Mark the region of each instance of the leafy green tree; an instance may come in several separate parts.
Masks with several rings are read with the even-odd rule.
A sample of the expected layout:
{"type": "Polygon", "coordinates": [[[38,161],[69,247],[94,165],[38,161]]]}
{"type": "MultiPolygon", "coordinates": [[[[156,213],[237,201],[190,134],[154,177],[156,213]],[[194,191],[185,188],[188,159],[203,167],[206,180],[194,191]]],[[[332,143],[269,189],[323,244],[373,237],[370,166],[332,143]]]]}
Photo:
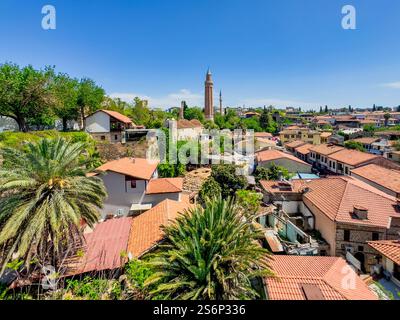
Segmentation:
{"type": "Polygon", "coordinates": [[[251,219],[257,213],[259,209],[261,204],[262,196],[261,194],[253,191],[247,190],[237,190],[235,198],[236,198],[236,202],[241,209],[243,210],[243,214],[249,219],[251,219]]]}
{"type": "Polygon", "coordinates": [[[213,165],[212,170],[211,177],[218,183],[221,189],[221,193],[223,198],[225,199],[231,196],[234,196],[237,190],[241,189],[245,189],[247,186],[247,181],[244,176],[238,175],[236,171],[237,167],[231,164],[221,164],[219,165],[213,165]]]}
{"type": "Polygon", "coordinates": [[[258,166],[255,171],[254,175],[257,182],[261,180],[279,180],[281,177],[288,180],[292,177],[292,175],[285,167],[276,165],[275,163],[272,163],[270,167],[267,168],[265,167],[258,166]]]}
{"type": "Polygon", "coordinates": [[[366,151],[362,144],[359,142],[353,141],[349,140],[351,141],[346,141],[344,145],[348,149],[358,150],[359,151],[364,152],[366,151]]]}
{"type": "Polygon", "coordinates": [[[201,202],[205,203],[207,199],[215,197],[215,195],[220,194],[221,194],[221,188],[219,184],[215,180],[213,177],[209,177],[203,184],[199,192],[199,197],[201,202]]]}
{"type": "Polygon", "coordinates": [[[145,282],[145,286],[156,286],[150,293],[154,296],[161,296],[165,299],[196,300],[224,300],[253,299],[259,296],[251,284],[253,279],[271,274],[268,264],[268,251],[263,248],[256,242],[264,236],[251,225],[243,216],[237,205],[231,200],[223,200],[219,197],[207,201],[204,209],[198,206],[178,217],[175,223],[164,228],[166,242],[158,251],[149,257],[149,264],[156,272],[145,282]]]}
{"type": "Polygon", "coordinates": [[[115,111],[125,115],[131,106],[130,107],[129,103],[124,101],[119,98],[112,98],[108,96],[106,96],[103,101],[102,104],[102,108],[108,110],[115,111]]]}
{"type": "Polygon", "coordinates": [[[176,164],[164,163],[158,165],[158,172],[160,177],[163,178],[167,178],[178,177],[183,176],[186,171],[186,166],[180,163],[176,164]]]}
{"type": "Polygon", "coordinates": [[[375,125],[371,124],[367,124],[363,126],[363,131],[368,132],[375,132],[376,130],[376,129],[375,125]]]}
{"type": "Polygon", "coordinates": [[[256,132],[262,132],[263,130],[263,129],[260,125],[259,119],[255,117],[251,117],[253,118],[243,119],[242,119],[245,129],[249,130],[253,130],[256,132]]]}
{"type": "Polygon", "coordinates": [[[388,125],[389,120],[391,117],[392,116],[388,113],[385,113],[384,115],[385,127],[389,126],[388,125]]]}
{"type": "Polygon", "coordinates": [[[92,227],[98,220],[98,208],[102,206],[106,193],[102,180],[97,177],[87,177],[86,160],[81,159],[86,147],[85,143],[76,143],[60,138],[52,140],[43,139],[36,143],[28,143],[26,150],[4,148],[2,154],[4,162],[0,170],[0,263],[3,272],[7,263],[16,255],[21,259],[25,261],[25,265],[29,268],[30,263],[34,258],[42,263],[49,263],[57,269],[64,256],[65,249],[76,248],[82,243],[83,237],[81,226],[82,220],[92,227]]]}
{"type": "Polygon", "coordinates": [[[51,113],[50,106],[52,106],[54,99],[51,89],[51,83],[54,76],[54,72],[53,68],[47,67],[42,70],[36,70],[31,66],[21,68],[15,64],[8,63],[0,65],[0,115],[12,118],[17,122],[20,130],[24,132],[28,131],[28,123],[42,124],[40,120],[48,120],[51,113]]]}
{"type": "Polygon", "coordinates": [[[81,128],[84,128],[84,120],[86,116],[100,109],[103,101],[104,101],[105,93],[104,89],[99,86],[92,80],[88,78],[84,78],[80,80],[78,88],[78,93],[77,104],[79,108],[80,112],[81,124],[81,128]]]}
{"type": "Polygon", "coordinates": [[[53,88],[53,92],[55,96],[55,102],[54,111],[55,115],[61,119],[63,127],[63,131],[67,131],[67,122],[70,120],[76,120],[79,118],[78,95],[78,91],[79,83],[77,79],[72,79],[66,74],[60,74],[55,77],[53,88]]]}
{"type": "Polygon", "coordinates": [[[260,119],[260,126],[266,131],[271,133],[275,133],[277,129],[277,125],[275,121],[273,119],[272,115],[268,110],[267,108],[264,108],[261,114],[260,119]]]}
{"type": "Polygon", "coordinates": [[[184,118],[188,120],[198,119],[201,123],[203,123],[205,122],[205,118],[204,114],[203,109],[202,109],[198,107],[187,107],[184,111],[184,118]]]}

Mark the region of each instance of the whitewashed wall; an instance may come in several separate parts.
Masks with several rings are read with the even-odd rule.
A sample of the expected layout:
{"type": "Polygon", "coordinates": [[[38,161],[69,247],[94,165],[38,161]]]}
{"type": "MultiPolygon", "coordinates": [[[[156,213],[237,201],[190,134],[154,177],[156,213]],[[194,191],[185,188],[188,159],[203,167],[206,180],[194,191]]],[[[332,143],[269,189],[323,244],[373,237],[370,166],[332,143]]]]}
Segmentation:
{"type": "Polygon", "coordinates": [[[85,119],[86,127],[86,131],[90,133],[103,133],[110,132],[110,116],[105,113],[100,111],[93,114],[85,119]]]}

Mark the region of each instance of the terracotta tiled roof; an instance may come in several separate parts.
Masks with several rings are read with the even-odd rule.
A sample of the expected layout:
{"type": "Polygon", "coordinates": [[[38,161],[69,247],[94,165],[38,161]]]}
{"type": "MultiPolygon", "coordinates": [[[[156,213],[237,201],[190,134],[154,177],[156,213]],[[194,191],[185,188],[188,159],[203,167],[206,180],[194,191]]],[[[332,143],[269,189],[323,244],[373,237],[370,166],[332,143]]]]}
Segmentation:
{"type": "Polygon", "coordinates": [[[339,146],[326,144],[322,144],[320,145],[314,146],[309,150],[317,153],[327,156],[334,153],[344,149],[344,148],[339,146]]]}
{"type": "Polygon", "coordinates": [[[84,235],[86,243],[83,251],[84,253],[82,257],[78,257],[76,261],[69,263],[70,269],[67,273],[69,275],[107,270],[111,270],[119,268],[127,261],[123,254],[127,252],[128,241],[132,222],[132,218],[128,217],[123,218],[111,219],[97,224],[92,232],[84,235]]]}
{"type": "Polygon", "coordinates": [[[372,160],[376,158],[378,158],[378,156],[372,154],[359,151],[358,150],[344,149],[333,154],[329,155],[329,158],[337,161],[351,166],[355,166],[372,160]]]}
{"type": "Polygon", "coordinates": [[[181,119],[177,121],[177,128],[179,129],[192,128],[203,127],[203,126],[199,120],[195,119],[190,120],[190,121],[186,119],[181,119]]]}
{"type": "Polygon", "coordinates": [[[377,184],[385,188],[393,191],[400,194],[400,171],[389,169],[373,164],[368,165],[351,170],[352,173],[377,184]]]}
{"type": "Polygon", "coordinates": [[[178,217],[179,213],[183,213],[187,209],[191,207],[190,203],[183,201],[179,202],[167,199],[163,201],[151,209],[133,219],[131,231],[128,246],[128,252],[132,254],[133,256],[138,258],[149,251],[165,237],[161,227],[167,225],[172,222],[178,217]]]}
{"type": "Polygon", "coordinates": [[[309,187],[309,192],[305,193],[303,197],[305,202],[309,201],[330,219],[334,221],[362,225],[374,226],[384,228],[388,228],[391,217],[400,217],[400,213],[396,208],[396,198],[389,195],[355,178],[341,176],[339,177],[331,177],[323,179],[317,179],[307,182],[307,187],[309,187]],[[352,214],[354,210],[354,206],[360,206],[368,209],[368,219],[362,220],[357,218],[352,214]]]}
{"type": "Polygon", "coordinates": [[[266,132],[255,132],[254,135],[254,137],[259,138],[270,138],[274,136],[270,133],[266,132]]]}
{"type": "Polygon", "coordinates": [[[259,162],[271,161],[284,158],[306,165],[310,167],[311,165],[305,162],[290,154],[286,153],[276,150],[264,150],[266,151],[261,151],[256,153],[258,163],[259,162]]]}
{"type": "Polygon", "coordinates": [[[133,123],[132,120],[128,117],[118,112],[109,110],[98,110],[105,113],[117,120],[126,124],[131,124],[133,123]]]}
{"type": "Polygon", "coordinates": [[[395,263],[399,265],[400,265],[400,241],[398,240],[387,240],[385,241],[374,241],[368,242],[368,244],[382,255],[386,257],[395,263]]]}
{"type": "Polygon", "coordinates": [[[140,179],[150,180],[152,176],[157,168],[159,161],[150,161],[146,159],[140,158],[125,158],[121,158],[121,159],[108,162],[98,168],[96,170],[105,172],[109,171],[118,173],[140,179]]]}
{"type": "Polygon", "coordinates": [[[173,193],[179,193],[183,191],[183,178],[160,178],[156,179],[153,179],[149,182],[147,187],[146,194],[152,194],[173,193]]]}
{"type": "Polygon", "coordinates": [[[295,147],[295,151],[301,154],[306,155],[311,152],[310,151],[310,149],[314,146],[311,144],[307,144],[300,146],[296,148],[295,147]]]}
{"type": "Polygon", "coordinates": [[[331,136],[333,134],[330,132],[322,132],[321,135],[322,138],[327,138],[331,136]]]}
{"type": "Polygon", "coordinates": [[[352,141],[358,142],[364,144],[371,144],[381,139],[377,138],[371,137],[363,137],[361,138],[353,139],[352,141]]]}
{"type": "Polygon", "coordinates": [[[300,140],[296,140],[296,141],[289,142],[284,144],[286,146],[284,147],[294,148],[307,144],[306,142],[300,140]]]}
{"type": "Polygon", "coordinates": [[[270,263],[271,268],[276,277],[267,277],[265,280],[269,299],[274,300],[303,300],[314,299],[307,296],[303,288],[307,286],[313,291],[319,293],[320,297],[317,295],[316,299],[321,300],[378,300],[377,296],[369,290],[367,286],[362,280],[345,261],[343,258],[337,257],[301,256],[290,256],[280,255],[274,257],[270,263]],[[354,281],[354,286],[346,286],[349,274],[354,281]]]}
{"type": "Polygon", "coordinates": [[[298,193],[302,191],[307,184],[305,180],[299,180],[301,179],[297,180],[290,181],[291,189],[288,189],[286,185],[282,184],[282,182],[269,180],[270,181],[263,180],[259,181],[264,190],[270,193],[298,193]]]}

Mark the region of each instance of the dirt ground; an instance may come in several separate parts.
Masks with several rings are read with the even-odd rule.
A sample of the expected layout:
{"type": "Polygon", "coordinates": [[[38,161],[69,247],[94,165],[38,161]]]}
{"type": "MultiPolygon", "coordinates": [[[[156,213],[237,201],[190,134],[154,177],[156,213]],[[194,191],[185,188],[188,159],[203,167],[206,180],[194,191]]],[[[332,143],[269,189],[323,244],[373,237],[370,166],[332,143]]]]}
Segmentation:
{"type": "Polygon", "coordinates": [[[130,142],[125,144],[117,143],[97,143],[97,149],[99,153],[102,160],[105,161],[110,161],[115,160],[126,157],[146,158],[146,152],[148,147],[147,144],[147,140],[142,140],[144,141],[130,142]]]}

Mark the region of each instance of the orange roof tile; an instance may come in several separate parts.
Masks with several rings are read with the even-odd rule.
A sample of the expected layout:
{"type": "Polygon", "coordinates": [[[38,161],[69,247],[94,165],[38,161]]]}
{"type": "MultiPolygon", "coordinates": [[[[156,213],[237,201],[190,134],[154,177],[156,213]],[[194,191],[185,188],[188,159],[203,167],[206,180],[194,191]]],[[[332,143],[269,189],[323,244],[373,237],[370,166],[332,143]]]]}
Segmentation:
{"type": "Polygon", "coordinates": [[[271,269],[275,273],[275,277],[267,277],[265,281],[269,299],[274,300],[308,300],[314,298],[308,297],[303,289],[306,286],[321,294],[318,300],[378,300],[377,296],[369,290],[367,286],[362,280],[345,261],[343,258],[337,257],[301,256],[295,256],[275,255],[270,263],[271,269]],[[344,285],[350,274],[355,281],[353,287],[344,285]]]}
{"type": "Polygon", "coordinates": [[[103,112],[116,119],[117,120],[126,124],[133,124],[132,120],[128,117],[118,112],[109,110],[100,110],[96,112],[103,112]]]}
{"type": "Polygon", "coordinates": [[[298,179],[300,180],[296,180],[290,181],[290,183],[291,189],[287,188],[287,185],[279,181],[275,181],[269,180],[270,181],[263,180],[259,181],[264,190],[270,193],[297,193],[301,192],[306,185],[306,180],[302,180],[298,179]]]}
{"type": "Polygon", "coordinates": [[[154,173],[157,168],[159,161],[151,161],[146,159],[140,158],[131,158],[125,157],[127,158],[122,158],[118,160],[111,161],[104,164],[95,170],[105,172],[109,171],[114,172],[136,178],[146,180],[150,180],[154,173]]]}
{"type": "Polygon", "coordinates": [[[147,187],[146,194],[152,194],[173,193],[179,193],[183,191],[183,178],[160,178],[156,179],[153,179],[149,182],[147,187]]]}
{"type": "Polygon", "coordinates": [[[190,128],[203,127],[203,126],[199,120],[195,119],[190,120],[190,121],[186,119],[181,119],[177,121],[177,128],[180,129],[190,128]]]}
{"type": "Polygon", "coordinates": [[[382,241],[372,241],[368,242],[369,245],[381,254],[400,266],[400,241],[398,240],[384,240],[382,241]]]}
{"type": "Polygon", "coordinates": [[[391,217],[400,217],[400,213],[396,209],[396,198],[389,195],[357,179],[350,177],[339,176],[337,177],[331,177],[323,179],[317,179],[306,182],[309,188],[309,192],[305,193],[303,197],[304,201],[309,201],[330,219],[339,222],[363,225],[375,226],[383,228],[388,228],[391,217]],[[352,213],[354,210],[354,206],[360,206],[368,209],[368,219],[363,220],[355,218],[352,213]]]}
{"type": "Polygon", "coordinates": [[[344,149],[333,154],[329,155],[329,158],[348,165],[353,166],[359,165],[368,161],[369,161],[379,157],[377,156],[372,154],[350,149],[344,149]]]}
{"type": "Polygon", "coordinates": [[[295,151],[301,154],[306,155],[311,152],[310,151],[310,149],[314,146],[311,144],[307,144],[300,146],[296,148],[295,147],[295,151]]]}
{"type": "Polygon", "coordinates": [[[271,133],[267,132],[255,132],[254,135],[254,137],[259,138],[270,138],[274,136],[271,133]]]}
{"type": "Polygon", "coordinates": [[[256,153],[257,160],[258,162],[271,161],[284,158],[303,164],[308,166],[312,166],[311,165],[305,162],[290,154],[286,153],[276,150],[265,150],[256,153]]]}
{"type": "Polygon", "coordinates": [[[84,253],[82,257],[78,257],[69,264],[69,268],[68,275],[79,274],[96,271],[111,270],[119,268],[126,262],[126,257],[124,257],[122,253],[126,253],[132,222],[132,218],[128,217],[120,218],[107,220],[96,225],[93,231],[84,235],[86,243],[83,249],[84,253]]]}
{"type": "Polygon", "coordinates": [[[352,140],[352,141],[361,143],[362,144],[371,144],[380,140],[379,138],[369,137],[364,137],[360,138],[357,138],[352,140]]]}
{"type": "Polygon", "coordinates": [[[289,142],[284,144],[285,147],[294,148],[307,144],[306,142],[300,140],[296,140],[296,141],[289,142]]]}
{"type": "Polygon", "coordinates": [[[345,148],[339,146],[326,144],[322,144],[320,145],[314,146],[309,150],[316,153],[321,154],[326,156],[342,150],[345,148]]]}
{"type": "Polygon", "coordinates": [[[375,164],[370,164],[365,166],[364,166],[351,170],[352,174],[354,174],[379,185],[385,188],[393,191],[400,194],[400,171],[386,168],[379,166],[375,164]]]}
{"type": "Polygon", "coordinates": [[[322,138],[327,138],[331,136],[333,134],[330,132],[322,132],[321,135],[322,138]]]}
{"type": "Polygon", "coordinates": [[[175,220],[179,214],[190,208],[192,205],[184,201],[179,202],[167,199],[163,201],[151,209],[133,219],[128,246],[128,252],[132,254],[133,256],[138,258],[149,251],[165,237],[161,227],[167,225],[175,220]]]}

